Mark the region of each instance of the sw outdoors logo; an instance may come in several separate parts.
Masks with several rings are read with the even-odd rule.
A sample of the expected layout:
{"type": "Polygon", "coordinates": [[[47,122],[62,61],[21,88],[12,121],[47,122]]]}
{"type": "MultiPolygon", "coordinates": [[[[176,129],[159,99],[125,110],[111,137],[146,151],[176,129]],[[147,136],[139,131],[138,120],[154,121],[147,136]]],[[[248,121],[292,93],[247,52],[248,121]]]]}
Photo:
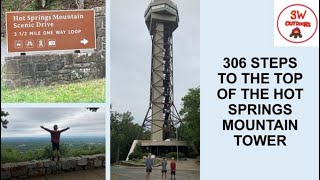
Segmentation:
{"type": "Polygon", "coordinates": [[[318,28],[318,19],[315,10],[306,5],[302,4],[293,4],[287,5],[281,4],[274,8],[278,10],[275,13],[276,22],[275,39],[275,45],[282,46],[301,46],[314,45],[319,46],[318,39],[319,35],[317,34],[318,28]]]}

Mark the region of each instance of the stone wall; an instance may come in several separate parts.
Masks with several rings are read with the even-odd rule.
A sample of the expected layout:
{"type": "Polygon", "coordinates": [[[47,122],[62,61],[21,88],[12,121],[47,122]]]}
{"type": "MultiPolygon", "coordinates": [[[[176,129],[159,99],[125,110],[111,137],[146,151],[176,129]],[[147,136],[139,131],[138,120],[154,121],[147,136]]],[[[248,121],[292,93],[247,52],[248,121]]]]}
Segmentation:
{"type": "Polygon", "coordinates": [[[105,35],[106,26],[105,19],[105,8],[101,7],[95,8],[96,16],[95,23],[96,21],[96,48],[93,52],[77,53],[72,52],[68,54],[65,53],[61,54],[39,54],[5,57],[4,76],[4,85],[9,88],[22,87],[26,86],[29,87],[43,85],[65,84],[84,81],[91,79],[105,78],[106,56],[105,35]]]}
{"type": "Polygon", "coordinates": [[[7,57],[4,70],[5,72],[4,82],[6,87],[11,88],[26,86],[30,87],[34,86],[45,85],[64,84],[83,81],[85,80],[101,78],[105,77],[105,60],[103,55],[99,52],[95,52],[91,53],[85,53],[53,55],[38,55],[7,57]]]}
{"type": "Polygon", "coordinates": [[[1,179],[22,179],[36,177],[43,176],[47,175],[73,171],[87,170],[99,168],[105,168],[105,154],[97,154],[99,155],[86,156],[66,158],[63,158],[59,161],[44,160],[38,161],[34,161],[17,163],[13,163],[1,164],[1,179]]]}
{"type": "Polygon", "coordinates": [[[5,20],[2,19],[5,19],[5,13],[2,9],[1,7],[1,38],[4,37],[5,37],[6,33],[6,25],[5,20]]]}
{"type": "Polygon", "coordinates": [[[106,41],[105,37],[106,27],[106,12],[104,7],[96,7],[95,10],[95,17],[96,35],[96,47],[95,51],[101,51],[105,56],[106,46],[106,41]]]}

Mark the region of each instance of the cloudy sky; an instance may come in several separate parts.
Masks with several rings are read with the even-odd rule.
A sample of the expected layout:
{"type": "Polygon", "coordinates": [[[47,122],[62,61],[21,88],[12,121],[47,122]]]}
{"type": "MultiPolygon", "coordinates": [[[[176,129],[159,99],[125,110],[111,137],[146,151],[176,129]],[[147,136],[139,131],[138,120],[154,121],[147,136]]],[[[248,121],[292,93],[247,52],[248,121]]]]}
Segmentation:
{"type": "Polygon", "coordinates": [[[104,108],[100,108],[97,112],[92,112],[84,108],[1,108],[10,114],[6,118],[9,122],[7,129],[1,129],[1,137],[32,137],[49,136],[48,132],[41,129],[40,126],[42,125],[47,128],[53,129],[53,125],[57,124],[60,130],[69,126],[71,130],[64,132],[64,136],[105,136],[105,126],[106,112],[104,108]]]}
{"type": "MultiPolygon", "coordinates": [[[[111,101],[113,110],[120,112],[131,111],[137,123],[142,123],[144,117],[148,107],[149,99],[151,56],[151,40],[148,31],[144,21],[144,13],[151,0],[140,0],[136,1],[124,0],[115,0],[111,2],[111,95],[111,101]]],[[[175,103],[179,111],[181,105],[181,98],[187,93],[189,88],[200,86],[200,13],[199,0],[173,0],[178,6],[180,21],[178,29],[174,33],[174,73],[175,103]]]]}

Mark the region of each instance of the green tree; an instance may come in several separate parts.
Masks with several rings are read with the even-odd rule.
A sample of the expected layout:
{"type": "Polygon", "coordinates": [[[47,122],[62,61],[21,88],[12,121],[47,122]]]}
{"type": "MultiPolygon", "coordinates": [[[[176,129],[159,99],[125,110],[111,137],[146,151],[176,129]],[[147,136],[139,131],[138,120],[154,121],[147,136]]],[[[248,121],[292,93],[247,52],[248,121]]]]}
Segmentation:
{"type": "Polygon", "coordinates": [[[4,111],[1,109],[1,125],[3,128],[7,128],[7,124],[9,123],[6,119],[2,119],[5,117],[9,115],[9,113],[4,111]]]}
{"type": "Polygon", "coordinates": [[[183,97],[182,100],[182,109],[180,110],[180,114],[182,117],[183,126],[181,124],[179,137],[187,141],[199,155],[200,149],[200,87],[195,88],[189,89],[188,94],[183,97]]]}
{"type": "Polygon", "coordinates": [[[145,136],[143,130],[141,134],[140,132],[142,130],[139,124],[133,122],[134,118],[131,113],[132,112],[128,112],[122,113],[112,112],[111,115],[111,163],[117,162],[123,160],[125,160],[128,154],[132,144],[135,139],[139,139],[145,136]]]}
{"type": "Polygon", "coordinates": [[[85,108],[92,112],[97,112],[99,108],[97,107],[89,107],[85,108]]]}

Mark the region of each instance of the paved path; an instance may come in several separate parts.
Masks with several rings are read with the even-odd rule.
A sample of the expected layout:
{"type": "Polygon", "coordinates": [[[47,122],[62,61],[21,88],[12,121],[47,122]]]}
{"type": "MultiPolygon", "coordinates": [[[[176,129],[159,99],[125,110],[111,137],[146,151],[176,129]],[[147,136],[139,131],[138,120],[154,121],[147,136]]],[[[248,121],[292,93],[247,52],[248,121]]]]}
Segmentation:
{"type": "Polygon", "coordinates": [[[32,178],[30,179],[33,180],[105,180],[106,175],[105,174],[105,169],[95,169],[95,170],[77,171],[65,173],[50,175],[42,177],[32,178]]]}
{"type": "MultiPolygon", "coordinates": [[[[146,173],[145,172],[145,168],[138,168],[119,166],[112,166],[111,169],[111,180],[142,180],[146,179],[145,177],[146,173]]],[[[200,178],[200,171],[196,170],[181,170],[177,169],[177,171],[176,180],[199,180],[200,178]]],[[[159,168],[154,168],[152,173],[151,174],[151,180],[161,180],[161,169],[159,168]]],[[[170,180],[170,173],[168,173],[167,176],[167,180],[170,180]]]]}
{"type": "MultiPolygon", "coordinates": [[[[194,159],[189,159],[185,160],[177,161],[177,171],[176,180],[199,180],[200,178],[200,166],[198,161],[194,159]]],[[[146,176],[145,168],[137,167],[114,166],[113,166],[111,168],[111,180],[142,180],[146,179],[145,174],[146,176]]],[[[154,167],[152,172],[151,175],[151,180],[161,180],[161,167],[154,167]]],[[[167,173],[167,180],[170,180],[170,173],[167,173]]],[[[169,169],[170,160],[168,160],[168,167],[169,169]]]]}

